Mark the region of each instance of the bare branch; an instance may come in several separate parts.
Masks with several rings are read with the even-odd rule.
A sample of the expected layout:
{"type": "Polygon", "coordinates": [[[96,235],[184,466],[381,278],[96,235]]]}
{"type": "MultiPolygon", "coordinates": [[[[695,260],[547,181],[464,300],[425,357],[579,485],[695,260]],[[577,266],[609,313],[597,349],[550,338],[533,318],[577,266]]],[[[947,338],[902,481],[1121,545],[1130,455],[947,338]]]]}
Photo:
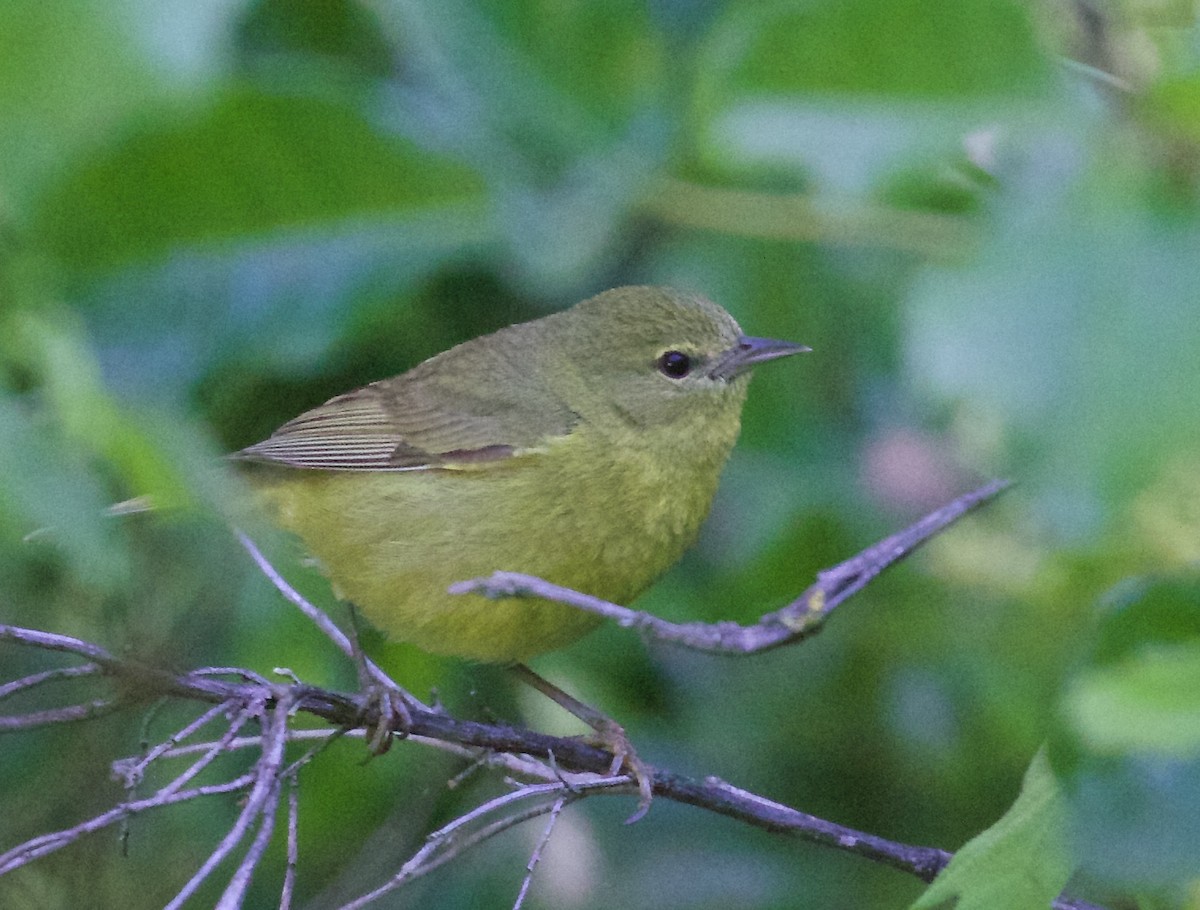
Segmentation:
{"type": "Polygon", "coordinates": [[[29,629],[0,625],[0,642],[7,642],[37,648],[43,650],[71,653],[87,658],[103,666],[111,663],[114,659],[108,651],[97,645],[69,636],[29,629]]]}
{"type": "MultiPolygon", "coordinates": [[[[499,769],[526,782],[460,816],[431,835],[385,884],[347,904],[347,910],[361,907],[452,860],[483,841],[534,817],[551,816],[532,854],[514,907],[521,907],[556,818],[572,803],[594,795],[634,795],[639,789],[629,778],[609,776],[614,757],[606,750],[574,738],[554,737],[515,727],[455,719],[410,697],[380,668],[359,655],[353,642],[284,581],[248,538],[239,534],[244,547],[287,599],[299,607],[348,658],[358,660],[370,685],[357,695],[331,691],[294,681],[280,686],[241,668],[204,668],[179,675],[111,656],[105,649],[77,638],[0,625],[0,641],[76,655],[89,663],[31,675],[0,687],[0,698],[81,676],[100,675],[121,680],[118,699],[4,718],[15,729],[113,710],[131,701],[163,696],[213,705],[142,756],[113,764],[128,788],[139,785],[152,764],[193,755],[196,759],[150,798],[128,801],[69,829],[33,838],[0,855],[0,876],[105,827],[146,811],[217,793],[249,791],[236,823],[167,907],[180,908],[257,825],[254,837],[226,886],[218,908],[238,908],[273,835],[281,788],[287,783],[287,862],[279,907],[292,906],[297,863],[297,771],[332,740],[347,733],[368,737],[394,728],[397,716],[392,696],[404,697],[405,731],[411,743],[451,751],[478,767],[499,769]],[[247,747],[260,750],[253,769],[228,782],[184,789],[219,756],[247,747]],[[288,727],[295,711],[322,718],[336,729],[295,731],[288,727]],[[223,716],[228,724],[220,737],[205,743],[184,742],[223,716]],[[316,744],[290,766],[285,759],[288,743],[305,740],[316,744]],[[252,720],[261,728],[258,737],[239,734],[252,720]]],[[[815,632],[832,609],[960,517],[998,494],[1006,484],[996,483],[966,495],[844,563],[819,574],[817,582],[792,603],[748,628],[732,624],[675,626],[524,576],[501,575],[455,589],[479,590],[491,596],[535,595],[571,603],[673,640],[710,650],[744,653],[794,642],[815,632]]],[[[655,796],[692,805],[763,829],[854,853],[931,881],[951,858],[947,851],[898,843],[820,819],[713,778],[697,779],[644,765],[642,770],[655,796]]],[[[1053,905],[1060,910],[1096,910],[1092,905],[1062,897],[1053,905]]]]}
{"type": "Polygon", "coordinates": [[[44,671],[14,681],[0,686],[0,700],[6,699],[20,692],[35,688],[44,684],[60,680],[79,678],[98,674],[102,672],[100,665],[93,663],[44,671]]]}
{"type": "Polygon", "coordinates": [[[952,501],[903,530],[888,537],[841,564],[818,573],[817,581],[786,607],[763,616],[758,623],[747,627],[733,622],[677,624],[521,573],[497,572],[488,577],[461,581],[449,587],[452,594],[474,593],[497,599],[512,597],[538,597],[568,605],[610,619],[622,627],[640,629],[655,638],[703,651],[730,654],[746,654],[764,651],[803,640],[818,632],[832,611],[863,588],[886,569],[900,561],[969,512],[992,500],[1010,485],[1008,481],[994,481],[952,501]]]}
{"type": "Polygon", "coordinates": [[[339,910],[358,910],[399,887],[440,867],[480,843],[527,820],[555,811],[556,806],[580,799],[589,792],[621,789],[627,792],[636,792],[636,786],[626,778],[600,778],[586,784],[574,785],[559,783],[528,786],[492,799],[458,818],[427,837],[425,843],[386,884],[342,906],[339,910]],[[514,808],[516,804],[532,800],[537,802],[533,806],[514,808]],[[471,831],[471,826],[483,823],[481,827],[471,831]],[[492,815],[500,816],[494,820],[486,821],[492,815]]]}
{"type": "Polygon", "coordinates": [[[269,845],[273,833],[281,781],[281,770],[284,763],[290,705],[289,697],[285,694],[277,699],[271,714],[271,725],[265,736],[266,745],[256,771],[258,778],[242,816],[259,818],[259,829],[256,836],[217,906],[217,910],[237,910],[241,907],[253,873],[269,845]]]}
{"type": "MultiPolygon", "coordinates": [[[[167,905],[165,910],[178,910],[204,882],[221,861],[240,843],[246,832],[257,818],[270,791],[276,784],[274,778],[266,778],[256,770],[253,774],[254,788],[234,825],[192,877],[167,905]]],[[[266,707],[264,700],[254,707],[257,713],[265,712],[266,707]]],[[[221,899],[222,910],[229,906],[226,902],[229,892],[225,892],[221,899]]],[[[266,751],[264,747],[263,754],[265,761],[266,751]]],[[[269,744],[271,738],[264,737],[269,744]]]]}
{"type": "Polygon", "coordinates": [[[22,715],[0,717],[0,733],[40,727],[54,724],[69,723],[97,718],[113,712],[122,706],[116,700],[98,699],[89,702],[62,708],[27,713],[22,715]]]}
{"type": "Polygon", "coordinates": [[[36,859],[70,845],[85,835],[102,829],[139,813],[177,803],[189,801],[201,797],[236,792],[245,788],[253,782],[253,775],[244,775],[230,781],[174,793],[164,797],[156,796],[141,800],[123,803],[110,810],[71,828],[35,837],[5,852],[0,855],[0,876],[23,866],[36,859]]]}
{"type": "Polygon", "coordinates": [[[284,597],[295,606],[346,656],[355,662],[356,666],[362,666],[378,686],[400,696],[405,704],[410,704],[420,708],[429,708],[401,687],[370,659],[362,655],[355,642],[345,635],[331,618],[296,591],[265,557],[255,543],[242,531],[235,529],[236,536],[258,567],[284,597]]]}
{"type": "Polygon", "coordinates": [[[290,910],[294,894],[298,862],[298,782],[296,772],[292,771],[288,778],[288,806],[286,860],[284,879],[281,891],[280,910],[290,910]]]}
{"type": "MultiPolygon", "coordinates": [[[[127,802],[70,829],[34,838],[0,855],[0,875],[135,814],[203,796],[253,788],[237,824],[189,884],[177,896],[174,906],[179,906],[257,822],[260,831],[226,893],[236,897],[261,858],[282,780],[293,772],[282,764],[287,741],[312,738],[323,744],[340,731],[286,731],[291,709],[323,718],[341,730],[378,724],[380,705],[368,694],[353,696],[299,684],[271,686],[245,681],[255,674],[235,672],[236,682],[195,672],[176,675],[113,659],[105,673],[137,682],[144,696],[163,694],[217,705],[168,740],[172,744],[235,705],[241,705],[224,736],[215,742],[152,749],[155,761],[202,752],[196,762],[150,798],[127,802]],[[180,788],[218,754],[257,744],[263,754],[254,770],[228,782],[185,790],[180,788]],[[269,729],[260,737],[238,737],[236,732],[247,720],[269,714],[269,729]]],[[[520,728],[455,719],[441,712],[413,710],[410,741],[415,745],[433,745],[543,783],[523,786],[467,813],[437,832],[384,886],[349,905],[357,908],[454,858],[476,844],[527,819],[550,813],[561,798],[563,807],[583,797],[599,794],[635,794],[638,787],[627,778],[605,777],[614,757],[607,751],[574,738],[554,737],[520,728]],[[553,761],[553,765],[534,761],[536,757],[553,761]]],[[[778,834],[785,834],[869,858],[930,881],[951,856],[940,849],[904,845],[820,819],[711,778],[700,780],[647,766],[655,796],[696,806],[778,834]]],[[[34,641],[26,630],[9,630],[8,640],[34,641]]],[[[1068,906],[1083,910],[1089,905],[1077,903],[1068,906]]]]}
{"type": "Polygon", "coordinates": [[[127,759],[113,762],[113,773],[124,780],[127,789],[131,789],[139,784],[143,778],[147,767],[158,758],[171,752],[179,743],[223,714],[232,706],[228,702],[214,706],[144,755],[137,762],[127,759]]]}
{"type": "Polygon", "coordinates": [[[548,843],[558,818],[566,804],[565,798],[560,796],[551,807],[547,823],[532,852],[526,867],[526,872],[512,910],[520,910],[523,905],[532,881],[533,874],[541,858],[542,853],[548,843]]]}

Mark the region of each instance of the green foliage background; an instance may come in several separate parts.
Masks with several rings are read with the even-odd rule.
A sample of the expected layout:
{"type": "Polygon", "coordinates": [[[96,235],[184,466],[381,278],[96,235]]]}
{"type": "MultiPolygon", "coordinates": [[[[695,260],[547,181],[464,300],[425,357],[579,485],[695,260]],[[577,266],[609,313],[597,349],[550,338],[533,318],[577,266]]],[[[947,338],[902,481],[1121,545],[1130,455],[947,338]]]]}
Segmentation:
{"type": "MultiPolygon", "coordinates": [[[[509,0],[8,0],[0,9],[0,621],[77,635],[164,666],[288,667],[313,684],[350,687],[354,677],[251,568],[219,518],[239,493],[217,458],[334,393],[399,371],[460,340],[628,282],[668,283],[709,294],[753,333],[805,341],[815,352],[756,377],[740,443],[700,546],[638,605],[669,618],[749,620],[800,592],[819,570],[989,477],[1012,477],[1020,486],[870,589],[804,647],[738,661],[688,654],[610,628],[534,666],[622,721],[648,761],[735,784],[880,836],[956,849],[1003,815],[1041,743],[1050,742],[1036,797],[1065,802],[996,831],[987,843],[1057,844],[1003,854],[1002,861],[1072,867],[1072,890],[1123,907],[1200,907],[1200,317],[1200,28],[1183,1],[812,0],[808,2],[509,0]],[[181,507],[152,517],[112,520],[105,505],[144,492],[181,507]]],[[[883,868],[662,803],[632,829],[619,825],[632,806],[611,802],[569,811],[534,878],[530,907],[906,907],[922,885],[883,868]]],[[[446,791],[454,765],[407,745],[370,764],[347,742],[302,775],[300,905],[325,908],[383,879],[434,826],[495,789],[494,781],[446,791]]],[[[107,832],[0,881],[4,907],[160,907],[212,849],[238,808],[215,800],[133,823],[126,855],[107,832]]],[[[0,849],[107,808],[122,797],[108,763],[139,748],[143,712],[5,739],[0,750],[0,849]]],[[[574,729],[492,669],[432,658],[373,637],[369,645],[418,695],[434,687],[458,715],[518,717],[548,730],[574,729]]],[[[380,906],[511,906],[537,830],[493,842],[380,906]]],[[[277,852],[255,881],[255,906],[273,906],[283,859],[277,852]]],[[[5,680],[45,667],[45,658],[4,646],[5,680]]],[[[322,580],[292,560],[289,573],[319,602],[331,604],[322,580]]],[[[180,720],[166,710],[147,726],[153,742],[180,720]]],[[[996,885],[984,862],[959,887],[996,885]]]]}

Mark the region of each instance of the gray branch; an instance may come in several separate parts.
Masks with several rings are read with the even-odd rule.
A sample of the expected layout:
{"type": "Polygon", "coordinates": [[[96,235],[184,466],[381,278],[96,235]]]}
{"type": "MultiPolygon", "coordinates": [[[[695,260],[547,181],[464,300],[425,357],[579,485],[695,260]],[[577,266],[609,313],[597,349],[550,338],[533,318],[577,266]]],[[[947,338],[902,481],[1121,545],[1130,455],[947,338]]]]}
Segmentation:
{"type": "MultiPolygon", "coordinates": [[[[35,837],[0,854],[0,876],[140,813],[219,793],[247,793],[238,821],[169,905],[178,907],[255,831],[217,906],[230,910],[241,906],[250,880],[273,836],[279,800],[287,799],[288,866],[280,893],[280,906],[289,906],[295,886],[298,773],[334,738],[352,732],[372,741],[396,736],[458,753],[475,767],[494,767],[524,781],[512,792],[488,801],[437,830],[388,882],[346,905],[359,908],[458,856],[476,844],[531,818],[557,815],[574,802],[597,795],[637,796],[635,781],[609,776],[613,755],[580,739],[556,737],[517,727],[456,719],[411,697],[375,665],[325,615],[290,588],[247,537],[241,542],[285,596],[303,610],[344,654],[356,661],[369,685],[360,693],[335,692],[294,681],[282,686],[241,668],[203,668],[179,675],[116,657],[97,645],[64,635],[0,625],[0,643],[68,654],[85,662],[73,667],[40,672],[0,686],[0,696],[47,689],[61,680],[86,675],[119,680],[114,697],[0,718],[0,732],[94,717],[166,696],[212,706],[142,756],[114,762],[114,771],[130,791],[140,786],[150,765],[198,756],[149,798],[131,799],[68,829],[35,837]],[[252,748],[258,756],[246,771],[228,780],[188,787],[217,757],[252,748]],[[291,718],[300,711],[327,721],[329,731],[291,731],[291,718]],[[319,743],[289,765],[284,758],[289,744],[317,739],[319,743]],[[187,742],[213,724],[224,724],[224,731],[209,742],[187,742]],[[248,725],[259,730],[258,737],[241,735],[248,725]]],[[[799,599],[748,628],[731,624],[675,626],[526,576],[501,575],[469,585],[492,596],[536,595],[572,603],[664,638],[707,650],[747,653],[801,640],[816,631],[835,607],[955,520],[998,494],[1006,485],[996,482],[963,497],[825,573],[799,599]]],[[[901,844],[812,816],[711,777],[698,780],[663,768],[645,767],[654,797],[695,806],[768,831],[849,852],[932,882],[952,856],[941,849],[901,844]]],[[[1093,905],[1062,896],[1053,905],[1058,910],[1100,910],[1093,905]]],[[[542,845],[528,865],[530,875],[542,845]]]]}
{"type": "Polygon", "coordinates": [[[844,562],[818,573],[817,581],[784,608],[765,615],[754,625],[744,626],[734,622],[702,623],[674,623],[524,574],[500,571],[486,577],[462,581],[450,586],[454,594],[478,594],[495,599],[515,597],[537,597],[562,603],[603,617],[625,628],[636,628],[656,639],[707,652],[731,654],[756,653],[799,642],[817,633],[834,609],[859,592],[883,571],[900,561],[962,517],[990,501],[1010,486],[1008,481],[996,480],[956,499],[899,532],[884,539],[844,562]]]}

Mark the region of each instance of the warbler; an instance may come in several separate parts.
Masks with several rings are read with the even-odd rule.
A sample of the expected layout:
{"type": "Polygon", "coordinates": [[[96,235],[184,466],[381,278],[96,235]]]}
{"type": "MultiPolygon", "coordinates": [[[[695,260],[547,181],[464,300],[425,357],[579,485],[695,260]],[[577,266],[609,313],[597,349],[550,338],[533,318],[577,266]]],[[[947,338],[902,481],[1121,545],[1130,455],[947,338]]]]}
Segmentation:
{"type": "Polygon", "coordinates": [[[572,308],[462,343],[397,376],[339,395],[285,423],[267,439],[235,453],[281,525],[297,534],[327,574],[339,596],[352,602],[385,634],[431,652],[499,663],[518,662],[574,642],[600,621],[577,609],[537,598],[496,600],[447,592],[452,583],[504,570],[526,573],[621,604],[632,601],[675,563],[696,538],[739,430],[751,367],[809,349],[796,343],[746,336],[726,310],[704,298],[661,287],[624,287],[600,293],[572,308]]]}

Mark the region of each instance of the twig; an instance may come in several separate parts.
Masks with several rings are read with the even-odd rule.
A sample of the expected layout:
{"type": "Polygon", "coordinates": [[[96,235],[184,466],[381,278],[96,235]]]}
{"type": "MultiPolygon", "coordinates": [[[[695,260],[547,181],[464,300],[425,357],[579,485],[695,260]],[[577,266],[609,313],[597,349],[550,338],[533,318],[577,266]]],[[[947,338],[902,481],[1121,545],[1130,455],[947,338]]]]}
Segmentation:
{"type": "Polygon", "coordinates": [[[372,660],[361,653],[356,642],[351,640],[329,617],[295,590],[267,559],[250,537],[240,530],[234,529],[237,538],[259,568],[281,594],[294,605],[347,657],[354,663],[361,679],[364,670],[379,687],[398,696],[403,709],[412,706],[422,710],[429,707],[402,688],[372,660]]]}
{"type": "Polygon", "coordinates": [[[76,654],[94,661],[102,666],[107,666],[115,660],[108,651],[97,645],[70,636],[5,625],[0,625],[0,643],[4,641],[45,650],[76,654]]]}
{"type": "Polygon", "coordinates": [[[270,730],[267,739],[268,747],[264,752],[257,768],[258,782],[247,803],[247,812],[257,800],[254,810],[260,820],[257,834],[218,904],[217,910],[240,910],[253,873],[269,845],[273,833],[281,784],[280,772],[283,766],[287,741],[287,726],[290,707],[286,699],[278,699],[272,713],[270,730]]]}
{"type": "Polygon", "coordinates": [[[290,910],[293,898],[298,864],[298,783],[297,774],[294,769],[287,777],[288,783],[288,806],[286,860],[285,871],[280,900],[280,910],[290,910]]]}
{"type": "Polygon", "coordinates": [[[253,782],[253,775],[247,774],[223,783],[198,787],[192,790],[176,792],[165,797],[155,796],[140,800],[120,804],[105,812],[71,828],[38,836],[0,854],[0,876],[27,864],[34,859],[47,855],[69,845],[85,835],[101,830],[132,815],[205,796],[224,794],[241,790],[253,782]]]}
{"type": "Polygon", "coordinates": [[[824,206],[810,195],[768,193],[702,185],[675,179],[662,180],[641,202],[642,209],[651,216],[672,224],[741,236],[896,249],[906,253],[942,259],[958,258],[977,241],[976,229],[965,219],[955,216],[870,206],[824,206]]]}
{"type": "MultiPolygon", "coordinates": [[[[282,762],[282,750],[286,739],[280,731],[286,730],[287,710],[290,706],[286,690],[275,691],[276,704],[271,719],[270,734],[265,736],[265,747],[258,766],[253,774],[254,787],[234,825],[201,867],[166,906],[166,910],[178,910],[208,877],[215,868],[240,842],[254,822],[268,813],[267,807],[278,792],[277,771],[282,762]]],[[[236,884],[245,882],[236,874],[217,906],[223,910],[238,905],[227,901],[236,884]]],[[[260,715],[266,711],[265,698],[256,704],[249,705],[246,710],[260,715]]],[[[242,873],[243,867],[239,866],[238,873],[242,873]]]]}
{"type": "MultiPolygon", "coordinates": [[[[574,773],[605,774],[612,761],[611,753],[577,739],[554,737],[524,729],[455,719],[441,712],[415,710],[411,740],[475,757],[481,749],[489,753],[488,764],[499,764],[518,773],[548,780],[540,789],[526,787],[477,809],[442,829],[441,836],[479,820],[485,814],[528,799],[537,794],[559,796],[567,789],[582,795],[637,792],[628,779],[596,777],[570,779],[568,788],[557,778],[555,770],[523,756],[553,757],[557,767],[574,773]]],[[[869,858],[930,881],[951,857],[943,850],[905,845],[819,819],[712,778],[700,780],[649,767],[655,797],[686,803],[776,833],[785,834],[869,858]]],[[[174,675],[114,660],[105,672],[135,680],[149,694],[165,694],[218,704],[232,700],[245,705],[274,703],[278,698],[339,727],[372,720],[364,699],[302,685],[271,688],[254,683],[226,681],[195,674],[174,675]]],[[[0,855],[0,874],[10,871],[106,826],[140,812],[215,793],[233,792],[262,782],[262,767],[231,782],[188,790],[173,789],[170,784],[153,797],[125,803],[71,829],[35,838],[0,855]]],[[[431,842],[404,866],[383,893],[452,859],[431,842]]],[[[549,804],[515,813],[456,843],[454,855],[500,831],[551,810],[549,804]]],[[[33,641],[27,630],[0,626],[0,640],[33,641]]],[[[274,732],[262,749],[281,749],[288,737],[274,732]]],[[[200,746],[181,746],[163,753],[162,758],[193,753],[200,746]]],[[[253,743],[261,738],[223,738],[226,748],[253,743]]],[[[287,713],[276,704],[273,722],[283,724],[287,713]]],[[[1077,902],[1058,906],[1086,910],[1090,905],[1077,902]]],[[[366,906],[368,894],[350,906],[366,906]]],[[[291,738],[307,738],[307,734],[297,732],[291,738]]],[[[205,756],[215,750],[207,743],[205,756]]]]}
{"type": "Polygon", "coordinates": [[[560,796],[551,808],[547,823],[532,852],[526,867],[526,873],[523,879],[516,899],[513,906],[513,910],[521,910],[530,886],[534,872],[541,858],[542,853],[548,843],[559,816],[566,803],[566,799],[560,796]]]}
{"type": "Polygon", "coordinates": [[[710,653],[747,654],[769,650],[800,641],[818,632],[832,611],[855,594],[886,569],[900,561],[963,516],[996,497],[1011,484],[1006,481],[993,481],[933,512],[903,530],[888,537],[841,564],[818,573],[817,580],[794,601],[778,611],[766,614],[754,625],[744,626],[734,622],[677,624],[524,574],[504,572],[456,583],[448,589],[455,594],[478,593],[490,598],[541,597],[599,615],[623,627],[640,629],[659,639],[710,653]]]}
{"type": "Polygon", "coordinates": [[[136,761],[129,759],[113,762],[113,773],[123,778],[126,789],[131,789],[141,782],[147,767],[158,758],[171,752],[181,742],[226,712],[230,706],[227,702],[214,706],[186,725],[176,733],[169,737],[136,761]]]}
{"type": "Polygon", "coordinates": [[[387,883],[344,905],[339,910],[358,910],[404,884],[428,873],[450,861],[472,847],[523,822],[550,812],[560,801],[567,803],[583,798],[587,793],[619,789],[631,792],[636,788],[626,779],[602,778],[585,785],[569,786],[559,783],[529,786],[497,797],[462,815],[427,837],[425,843],[387,883]],[[520,802],[554,796],[554,802],[517,809],[512,808],[520,802]],[[508,813],[474,831],[469,827],[485,820],[487,816],[499,814],[503,810],[508,813]]]}
{"type": "MultiPolygon", "coordinates": [[[[77,655],[91,661],[101,673],[137,684],[122,687],[144,698],[156,695],[180,697],[216,705],[123,771],[128,782],[138,782],[151,762],[200,753],[200,757],[151,798],[127,802],[67,830],[36,837],[0,855],[0,875],[109,825],[145,811],[208,795],[251,789],[238,821],[168,907],[179,908],[257,823],[255,837],[227,886],[218,907],[237,908],[273,834],[280,788],[288,779],[288,864],[280,899],[281,908],[291,907],[295,886],[297,814],[295,772],[325,744],[350,729],[374,727],[387,720],[387,707],[368,692],[350,695],[301,684],[271,685],[259,675],[237,668],[208,668],[178,675],[114,658],[102,648],[78,639],[0,625],[0,640],[77,655]],[[262,750],[254,771],[222,784],[182,789],[219,755],[252,745],[262,750]],[[224,735],[214,742],[184,745],[180,742],[238,704],[224,735]],[[338,731],[288,731],[289,718],[295,710],[315,715],[338,727],[338,731]],[[284,758],[288,741],[318,739],[307,755],[286,768],[284,758]],[[267,728],[257,738],[237,735],[249,719],[269,717],[267,728]]],[[[555,819],[572,802],[596,794],[633,794],[637,789],[629,779],[600,776],[610,769],[612,754],[578,739],[553,737],[523,729],[454,719],[411,699],[411,739],[543,783],[529,784],[484,803],[435,832],[386,884],[346,905],[356,909],[457,857],[476,844],[531,818],[550,813],[551,819],[531,857],[515,906],[521,907],[555,819]]],[[[946,851],[897,843],[820,819],[712,778],[700,780],[647,766],[643,769],[656,796],[689,804],[774,832],[851,852],[931,881],[951,858],[946,851]]],[[[963,514],[995,496],[1006,485],[997,483],[979,489],[825,573],[796,601],[748,629],[724,623],[705,645],[709,650],[761,650],[811,635],[832,609],[963,514]],[[742,631],[733,635],[723,631],[726,625],[742,631]],[[728,647],[731,640],[754,647],[728,647]]],[[[353,645],[327,617],[290,588],[245,535],[238,535],[246,549],[285,596],[303,610],[348,657],[355,657],[353,645]]],[[[67,671],[51,671],[15,681],[12,691],[27,691],[72,675],[67,671]]],[[[537,579],[502,575],[525,592],[547,597],[563,592],[537,579]]],[[[598,601],[598,611],[628,625],[648,625],[644,615],[598,601]]],[[[403,692],[376,664],[365,663],[372,681],[390,692],[403,692]]],[[[1061,910],[1089,910],[1093,905],[1063,897],[1053,905],[1061,910]]],[[[513,596],[511,590],[492,590],[479,582],[492,596],[513,596]]],[[[572,591],[570,602],[592,600],[572,591]]]]}
{"type": "Polygon", "coordinates": [[[0,686],[0,700],[6,699],[18,693],[47,683],[65,679],[71,679],[100,674],[102,670],[99,664],[90,663],[76,666],[53,669],[31,675],[0,686]]]}

